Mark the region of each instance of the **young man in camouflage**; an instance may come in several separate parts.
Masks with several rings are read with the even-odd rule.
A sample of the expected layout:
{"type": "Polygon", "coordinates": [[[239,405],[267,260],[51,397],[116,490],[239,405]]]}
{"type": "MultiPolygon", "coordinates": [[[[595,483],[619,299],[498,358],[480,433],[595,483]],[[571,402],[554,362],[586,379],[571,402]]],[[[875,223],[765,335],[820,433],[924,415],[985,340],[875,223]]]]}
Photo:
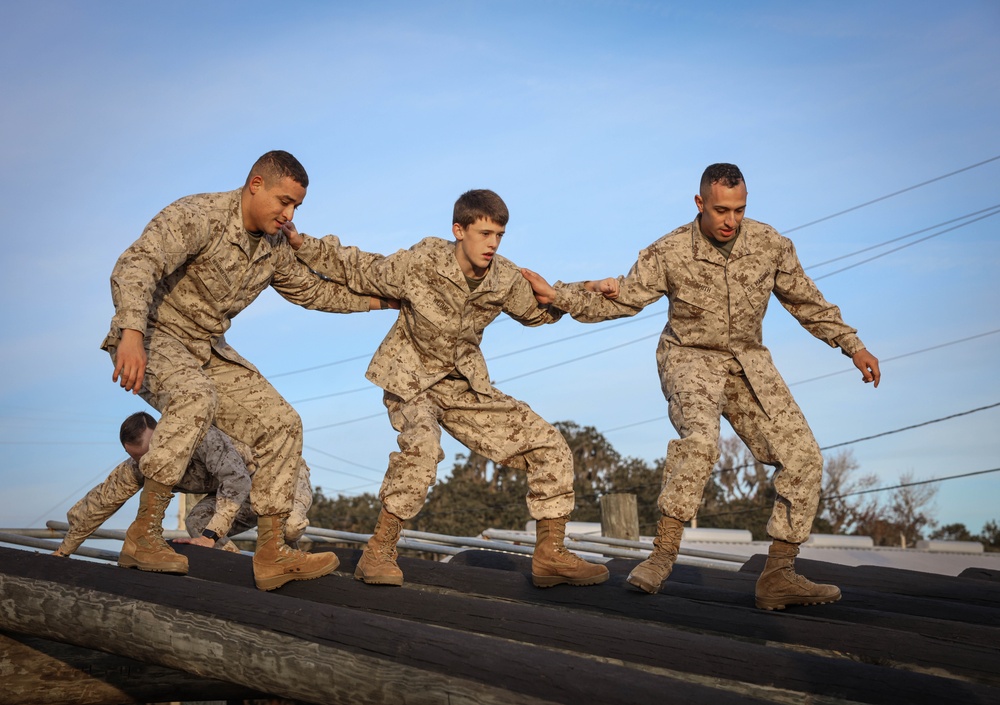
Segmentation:
{"type": "Polygon", "coordinates": [[[658,503],[661,513],[652,555],[633,570],[627,581],[648,593],[656,593],[670,573],[677,556],[684,523],[695,516],[711,471],[719,456],[720,416],[727,419],[758,461],[776,467],[773,481],[777,495],[767,529],[772,541],[764,570],[756,585],[756,605],[762,609],[781,609],[788,605],[835,602],[841,595],[836,586],[814,584],[793,571],[800,544],[808,538],[818,506],[824,461],[809,426],[762,343],[762,321],[772,293],[808,332],[851,357],[865,382],[880,383],[878,360],[866,350],[853,329],[845,324],[837,307],[827,302],[800,265],[792,243],[768,225],[744,218],[748,190],[740,170],[732,164],[713,164],[705,170],[695,202],[699,212],[693,223],[678,228],[643,250],[627,276],[582,286],[558,284],[553,288],[534,272],[525,272],[540,302],[550,303],[581,321],[592,322],[633,315],[666,295],[670,303],[668,318],[656,352],[662,388],[668,402],[670,419],[680,438],[669,442],[663,484],[658,503]]]}
{"type": "Polygon", "coordinates": [[[497,194],[485,189],[464,193],[453,206],[453,242],[429,237],[410,248],[378,260],[367,260],[354,248],[342,247],[334,235],[321,240],[288,234],[299,258],[315,270],[360,292],[401,301],[400,316],[373,357],[366,376],[384,390],[384,400],[392,425],[398,432],[399,452],[392,452],[380,493],[382,508],[373,533],[354,574],[368,584],[400,585],[404,579],[396,561],[396,546],[403,522],[419,513],[444,455],[440,444],[441,427],[474,451],[497,462],[527,472],[529,513],[536,519],[536,546],[532,562],[533,583],[541,588],[559,584],[594,585],[608,579],[606,567],[585,562],[564,547],[565,524],[574,505],[572,458],[563,436],[525,404],[493,388],[480,347],[484,329],[503,311],[526,327],[555,322],[562,314],[537,303],[516,265],[496,254],[509,217],[507,207],[497,194]]]}
{"type": "MultiPolygon", "coordinates": [[[[180,543],[189,543],[239,552],[227,536],[236,535],[256,526],[257,520],[249,501],[252,477],[257,467],[248,446],[231,439],[213,426],[196,449],[184,474],[172,491],[206,495],[188,513],[184,523],[191,539],[174,539],[180,543]]],[[[75,552],[83,542],[127,501],[142,489],[145,479],[139,469],[140,458],[147,453],[156,422],[147,412],[138,412],[125,419],[120,428],[120,441],[130,457],[115,467],[105,480],[91,490],[68,511],[69,528],[55,555],[68,556],[75,552]]],[[[304,461],[300,461],[293,507],[286,528],[286,540],[293,541],[302,535],[308,526],[307,514],[312,502],[309,470],[304,461]]]]}
{"type": "Polygon", "coordinates": [[[162,515],[194,452],[213,423],[231,437],[250,446],[258,466],[252,482],[250,501],[258,517],[258,541],[252,565],[258,589],[271,590],[291,580],[316,578],[334,570],[338,562],[333,553],[307,554],[284,544],[285,523],[291,511],[302,446],[302,425],[297,413],[249,362],[228,345],[224,336],[233,318],[270,285],[286,300],[308,308],[341,313],[371,310],[372,300],[319,277],[296,259],[283,233],[306,194],[308,177],[301,164],[289,153],[275,150],[257,159],[241,189],[185,197],[169,205],[150,222],[138,240],[120,256],[110,279],[116,313],[103,346],[114,360],[113,380],[129,391],[138,393],[162,415],[139,467],[145,480],[136,521],[129,527],[122,551],[124,564],[151,571],[187,573],[187,561],[162,540],[162,515]]]}

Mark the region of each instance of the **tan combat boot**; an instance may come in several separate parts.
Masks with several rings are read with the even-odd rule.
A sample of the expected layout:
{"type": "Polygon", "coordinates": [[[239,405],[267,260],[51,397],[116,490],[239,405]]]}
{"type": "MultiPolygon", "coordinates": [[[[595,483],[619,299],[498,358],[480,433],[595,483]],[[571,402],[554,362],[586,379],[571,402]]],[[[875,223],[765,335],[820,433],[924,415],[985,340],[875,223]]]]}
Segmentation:
{"type": "Polygon", "coordinates": [[[632,570],[627,579],[630,584],[650,594],[656,594],[661,588],[662,584],[672,572],[672,568],[677,558],[683,531],[683,523],[673,517],[663,516],[658,520],[657,535],[653,540],[654,549],[650,556],[632,570]]]}
{"type": "Polygon", "coordinates": [[[258,516],[258,536],[253,561],[253,567],[256,586],[260,589],[267,591],[275,589],[293,580],[305,580],[317,578],[328,574],[337,568],[339,560],[333,552],[326,552],[313,554],[292,549],[284,543],[284,526],[289,514],[258,516]]]}
{"type": "Polygon", "coordinates": [[[403,582],[403,574],[396,561],[397,555],[396,546],[401,534],[403,524],[402,520],[383,508],[380,512],[374,532],[362,554],[355,571],[355,578],[367,584],[401,586],[403,582]]]}
{"type": "Polygon", "coordinates": [[[832,603],[840,599],[841,591],[835,585],[815,584],[794,571],[794,560],[799,552],[799,545],[774,539],[770,547],[765,566],[756,584],[755,592],[757,608],[769,610],[780,610],[789,605],[806,605],[832,603]]]}
{"type": "Polygon", "coordinates": [[[563,584],[582,586],[596,585],[608,580],[609,570],[603,565],[589,563],[567,549],[564,544],[566,523],[569,517],[536,520],[536,539],[534,552],[532,558],[532,577],[534,586],[543,588],[563,584]]]}
{"type": "Polygon", "coordinates": [[[118,565],[127,568],[135,568],[145,571],[173,573],[184,575],[188,573],[188,558],[177,553],[164,541],[162,523],[165,511],[173,496],[171,487],[147,478],[140,493],[139,508],[136,519],[129,527],[119,556],[118,565]]]}

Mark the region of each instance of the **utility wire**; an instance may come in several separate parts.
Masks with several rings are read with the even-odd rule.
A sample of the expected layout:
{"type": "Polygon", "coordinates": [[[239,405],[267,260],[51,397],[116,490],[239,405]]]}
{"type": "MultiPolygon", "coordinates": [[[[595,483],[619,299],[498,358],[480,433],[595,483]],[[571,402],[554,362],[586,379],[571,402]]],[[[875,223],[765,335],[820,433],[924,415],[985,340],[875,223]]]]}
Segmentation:
{"type": "Polygon", "coordinates": [[[897,242],[934,229],[940,227],[947,225],[1000,208],[999,204],[983,209],[948,220],[889,240],[817,263],[806,266],[803,269],[811,269],[829,264],[838,261],[897,242]]]}
{"type": "Polygon", "coordinates": [[[837,217],[891,198],[964,172],[1000,159],[1000,155],[982,161],[957,170],[911,186],[863,203],[815,220],[783,231],[787,233],[806,228],[811,226],[837,217]]]}
{"type": "Polygon", "coordinates": [[[843,272],[920,243],[946,233],[962,228],[989,217],[1000,214],[1000,209],[985,215],[981,216],[965,223],[963,223],[905,244],[887,251],[825,274],[813,278],[814,282],[843,272]]]}
{"type": "MultiPolygon", "coordinates": [[[[788,233],[811,226],[817,223],[832,219],[839,216],[862,208],[929,184],[942,180],[955,175],[978,167],[1000,159],[1000,155],[991,158],[921,183],[886,195],[833,214],[824,217],[814,221],[782,231],[788,233]]],[[[912,233],[895,238],[877,245],[875,245],[810,266],[809,268],[817,267],[823,265],[877,248],[912,236],[928,230],[976,215],[983,213],[996,208],[1000,208],[1000,205],[998,205],[962,216],[912,233]]],[[[360,355],[306,368],[299,369],[278,373],[268,375],[269,378],[276,378],[308,372],[359,360],[369,358],[371,355],[360,355]]],[[[535,349],[535,348],[553,344],[561,341],[550,341],[541,345],[531,347],[498,356],[490,359],[497,359],[508,356],[535,349]]],[[[583,333],[560,340],[567,340],[589,334],[590,333],[583,333]]],[[[621,325],[640,319],[638,317],[628,321],[617,324],[621,325]]],[[[823,275],[825,277],[839,272],[834,272],[823,275]]],[[[605,330],[611,326],[602,326],[605,330]]],[[[997,213],[991,213],[988,215],[994,215],[997,213]]],[[[856,266],[862,262],[851,266],[856,266]]]]}
{"type": "MultiPolygon", "coordinates": [[[[901,489],[952,480],[1000,472],[1000,467],[987,470],[975,471],[931,479],[898,484],[893,486],[873,488],[834,496],[827,496],[821,495],[821,501],[844,498],[864,494],[901,489]]],[[[762,511],[767,508],[765,504],[752,507],[709,514],[699,515],[698,519],[707,518],[712,518],[745,514],[762,511]]]]}

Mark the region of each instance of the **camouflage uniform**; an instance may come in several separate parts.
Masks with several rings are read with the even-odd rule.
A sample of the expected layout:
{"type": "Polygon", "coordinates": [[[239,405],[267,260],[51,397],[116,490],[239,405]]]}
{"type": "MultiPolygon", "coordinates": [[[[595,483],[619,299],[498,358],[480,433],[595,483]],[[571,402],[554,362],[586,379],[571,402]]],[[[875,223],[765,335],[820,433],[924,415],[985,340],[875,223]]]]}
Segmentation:
{"type": "Polygon", "coordinates": [[[778,496],[767,528],[771,537],[797,544],[807,539],[817,509],[824,462],[811,430],[762,342],[762,323],[771,294],[813,335],[850,356],[864,348],[855,331],[843,322],[839,309],[826,301],[801,266],[791,241],[765,224],[744,218],[728,261],[701,232],[698,220],[673,231],[643,250],[628,275],[619,279],[620,295],[611,301],[578,285],[556,284],[556,306],[581,321],[593,322],[631,315],[667,295],[670,311],[656,353],[663,392],[668,401],[670,419],[680,438],[669,442],[663,485],[658,504],[663,514],[684,522],[695,516],[705,485],[719,456],[720,415],[726,418],[759,461],[775,467],[774,483],[778,496]]]}
{"type": "Polygon", "coordinates": [[[231,437],[250,445],[258,464],[249,498],[256,514],[269,516],[290,512],[302,446],[301,418],[256,369],[225,342],[224,335],[234,317],[270,285],[288,301],[308,308],[341,313],[369,310],[369,298],[355,295],[341,286],[321,279],[297,261],[283,234],[262,236],[251,257],[251,238],[243,226],[240,188],[230,192],[187,196],[166,207],[150,222],[140,238],[121,255],[110,278],[116,314],[102,347],[114,357],[123,329],[144,330],[148,361],[141,396],[162,414],[140,466],[142,475],[169,486],[178,484],[194,451],[213,423],[231,437]]]}
{"type": "MultiPolygon", "coordinates": [[[[309,526],[308,512],[312,504],[312,488],[309,468],[304,460],[300,460],[292,509],[285,528],[285,539],[290,542],[299,539],[309,526]]],[[[187,530],[192,537],[201,535],[204,528],[213,528],[221,537],[216,547],[225,547],[229,541],[222,532],[209,525],[217,514],[217,504],[222,501],[221,492],[213,494],[209,494],[192,508],[185,521],[187,530]]],[[[247,499],[241,504],[226,535],[234,536],[257,527],[257,516],[247,499]]]]}
{"type": "Polygon", "coordinates": [[[372,359],[365,376],[385,390],[384,399],[393,426],[398,432],[399,451],[390,454],[389,466],[379,496],[387,511],[404,520],[417,515],[435,478],[438,463],[445,458],[439,442],[441,426],[470,449],[494,461],[527,472],[529,513],[537,520],[567,516],[574,507],[572,458],[563,436],[525,404],[493,388],[480,347],[484,329],[503,311],[524,325],[533,326],[555,322],[562,314],[538,303],[516,265],[502,257],[494,256],[485,279],[472,292],[455,256],[455,242],[429,237],[408,249],[374,261],[355,248],[342,246],[334,235],[318,240],[307,236],[297,254],[307,265],[356,291],[401,302],[400,315],[372,359]]]}
{"type": "MultiPolygon", "coordinates": [[[[222,549],[228,542],[227,535],[234,535],[256,526],[256,515],[250,506],[249,497],[252,479],[256,468],[249,447],[233,441],[213,426],[209,428],[204,440],[196,449],[182,478],[174,487],[175,492],[206,495],[191,511],[186,519],[187,530],[191,536],[199,536],[206,527],[221,536],[216,546],[222,549]]],[[[105,480],[91,490],[67,512],[69,528],[60,547],[61,552],[68,555],[76,551],[83,542],[127,501],[140,490],[145,480],[136,461],[130,458],[115,467],[105,480]]],[[[299,536],[308,524],[305,515],[312,501],[308,467],[301,462],[294,511],[288,525],[296,524],[299,536]]]]}

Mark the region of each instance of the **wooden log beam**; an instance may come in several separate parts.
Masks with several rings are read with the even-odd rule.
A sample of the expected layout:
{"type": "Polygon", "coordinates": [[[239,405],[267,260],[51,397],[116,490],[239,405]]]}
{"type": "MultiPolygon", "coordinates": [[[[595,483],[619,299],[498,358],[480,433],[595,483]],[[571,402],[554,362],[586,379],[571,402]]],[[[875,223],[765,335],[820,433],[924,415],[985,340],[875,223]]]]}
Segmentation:
{"type": "MultiPolygon", "coordinates": [[[[118,654],[207,677],[239,683],[264,692],[308,702],[357,704],[556,703],[605,703],[668,702],[721,705],[768,702],[763,699],[557,650],[310,602],[283,595],[185,577],[152,574],[0,548],[0,628],[118,654]]],[[[243,558],[233,565],[241,580],[250,578],[250,562],[243,558]]],[[[352,580],[349,576],[328,576],[321,581],[352,580]]],[[[216,557],[222,552],[202,550],[202,555],[216,557]]],[[[199,547],[183,547],[193,555],[199,547]]]]}
{"type": "Polygon", "coordinates": [[[196,677],[180,671],[140,662],[133,659],[20,634],[0,631],[0,705],[116,705],[170,701],[260,699],[268,695],[232,683],[196,677]]]}
{"type": "MultiPolygon", "coordinates": [[[[769,689],[777,689],[792,702],[803,702],[809,698],[834,697],[858,703],[905,703],[909,705],[937,705],[954,697],[956,684],[951,678],[846,659],[837,651],[826,655],[755,643],[723,635],[695,633],[637,619],[614,619],[592,611],[575,610],[565,603],[558,610],[527,601],[493,600],[452,592],[443,593],[419,588],[410,578],[411,566],[429,566],[459,575],[464,589],[478,594],[497,579],[496,571],[451,564],[401,559],[408,583],[416,589],[393,589],[368,586],[353,580],[303,581],[283,587],[284,594],[305,600],[336,605],[570,651],[626,662],[639,667],[687,673],[691,679],[762,695],[769,689]]],[[[206,560],[205,551],[188,552],[192,576],[208,581],[244,586],[246,572],[234,568],[248,559],[229,555],[219,560],[206,560]]],[[[1000,688],[962,684],[967,702],[987,702],[1000,697],[1000,688]]],[[[584,590],[566,587],[562,590],[571,598],[597,591],[614,600],[618,586],[608,592],[602,587],[584,590]]],[[[344,570],[349,572],[361,552],[337,549],[344,570]]],[[[989,629],[989,652],[993,654],[997,633],[989,629]]],[[[545,595],[551,591],[530,587],[528,595],[545,595]]]]}

